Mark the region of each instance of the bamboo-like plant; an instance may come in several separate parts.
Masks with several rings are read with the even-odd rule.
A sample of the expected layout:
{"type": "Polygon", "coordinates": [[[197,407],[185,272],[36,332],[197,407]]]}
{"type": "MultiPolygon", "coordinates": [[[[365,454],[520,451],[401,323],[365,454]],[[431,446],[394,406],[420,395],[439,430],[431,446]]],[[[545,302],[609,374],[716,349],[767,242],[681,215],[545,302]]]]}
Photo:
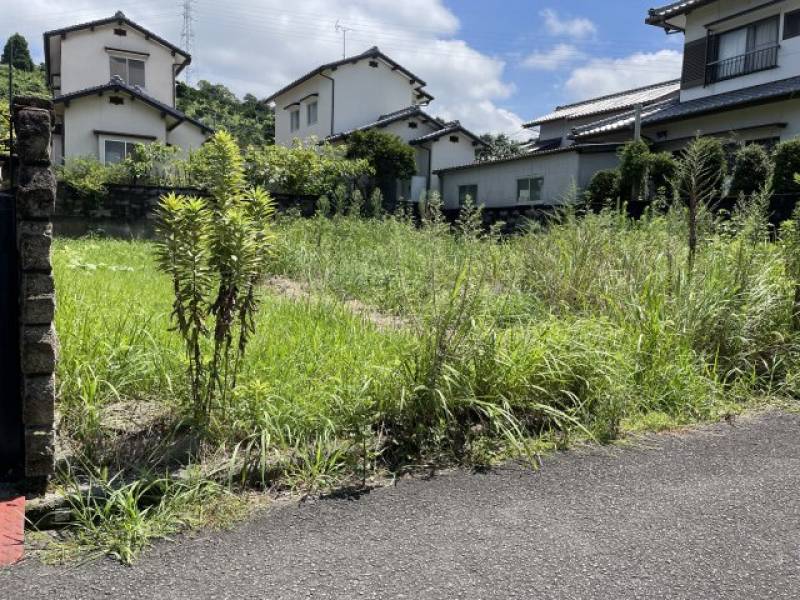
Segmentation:
{"type": "Polygon", "coordinates": [[[255,332],[255,318],[259,304],[257,287],[265,275],[272,236],[270,221],[274,211],[273,201],[267,192],[259,188],[245,188],[240,151],[229,134],[220,131],[192,157],[193,167],[209,196],[205,198],[170,194],[162,198],[159,208],[160,240],[157,247],[159,267],[172,279],[174,297],[172,317],[187,351],[192,414],[196,424],[205,425],[212,409],[226,406],[236,382],[236,377],[250,337],[255,332]]]}

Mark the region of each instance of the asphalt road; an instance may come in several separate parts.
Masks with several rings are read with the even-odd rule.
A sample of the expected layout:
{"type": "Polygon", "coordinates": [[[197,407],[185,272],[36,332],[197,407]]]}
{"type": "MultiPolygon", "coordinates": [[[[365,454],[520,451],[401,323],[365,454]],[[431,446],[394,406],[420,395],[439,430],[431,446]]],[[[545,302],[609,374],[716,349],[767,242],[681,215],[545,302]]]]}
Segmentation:
{"type": "Polygon", "coordinates": [[[513,467],[482,474],[455,472],[426,481],[405,481],[354,500],[337,499],[275,508],[230,531],[160,544],[131,569],[105,559],[79,568],[48,567],[31,560],[0,574],[0,599],[64,598],[169,599],[244,598],[283,599],[310,598],[504,599],[517,598],[599,599],[658,598],[800,599],[800,416],[773,412],[684,434],[650,437],[631,448],[572,452],[549,459],[539,473],[513,467]]]}

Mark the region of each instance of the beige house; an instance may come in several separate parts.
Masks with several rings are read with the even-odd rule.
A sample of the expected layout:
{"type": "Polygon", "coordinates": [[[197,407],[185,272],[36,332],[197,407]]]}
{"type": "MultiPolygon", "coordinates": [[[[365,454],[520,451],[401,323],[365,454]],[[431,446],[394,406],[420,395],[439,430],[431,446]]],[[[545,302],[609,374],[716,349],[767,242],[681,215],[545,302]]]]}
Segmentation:
{"type": "Polygon", "coordinates": [[[313,139],[339,143],[345,142],[348,136],[358,130],[379,129],[395,134],[416,149],[417,175],[411,180],[398,183],[398,197],[415,200],[428,191],[439,190],[438,169],[474,161],[477,148],[485,143],[479,137],[465,128],[457,121],[446,122],[429,114],[425,109],[435,99],[425,90],[426,82],[380,51],[376,46],[364,53],[320,66],[292,82],[265,100],[275,106],[275,143],[288,146],[298,141],[313,139]]]}
{"type": "Polygon", "coordinates": [[[117,162],[125,158],[134,145],[159,141],[188,151],[201,145],[211,133],[211,128],[185,115],[175,107],[176,76],[190,63],[191,58],[186,52],[117,12],[113,17],[45,32],[44,42],[47,82],[53,94],[56,111],[56,131],[53,138],[53,158],[57,163],[70,156],[93,156],[107,163],[117,162]]]}

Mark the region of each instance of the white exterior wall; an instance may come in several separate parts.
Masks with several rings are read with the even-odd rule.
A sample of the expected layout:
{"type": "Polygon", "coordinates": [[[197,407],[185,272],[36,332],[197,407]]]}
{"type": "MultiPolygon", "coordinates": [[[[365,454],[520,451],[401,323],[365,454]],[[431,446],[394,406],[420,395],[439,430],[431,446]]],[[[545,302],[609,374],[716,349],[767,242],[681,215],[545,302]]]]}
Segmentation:
{"type": "Polygon", "coordinates": [[[185,157],[189,152],[200,147],[206,140],[208,136],[199,129],[196,125],[185,121],[171,131],[167,131],[167,143],[180,148],[185,157]]]}
{"type": "Polygon", "coordinates": [[[173,70],[176,59],[181,60],[181,56],[173,57],[170,50],[151,40],[147,41],[139,31],[126,26],[122,26],[127,32],[127,36],[117,36],[113,32],[118,26],[114,23],[91,30],[87,29],[67,33],[66,38],[61,40],[61,86],[60,91],[61,95],[108,83],[111,77],[110,54],[104,49],[108,47],[147,53],[147,57],[130,55],[145,62],[145,93],[170,106],[174,106],[174,85],[173,70]]]}
{"type": "MultiPolygon", "coordinates": [[[[783,41],[784,14],[800,8],[800,0],[785,0],[787,1],[769,6],[715,26],[714,32],[719,33],[766,18],[780,14],[778,62],[778,67],[734,78],[704,86],[694,87],[681,91],[681,101],[686,101],[770,82],[800,75],[800,36],[783,41]]],[[[707,30],[705,25],[764,3],[764,0],[722,0],[692,11],[687,15],[685,39],[686,43],[707,37],[707,30]]]]}
{"type": "MultiPolygon", "coordinates": [[[[450,134],[446,134],[434,142],[428,145],[432,151],[432,171],[473,163],[476,159],[476,152],[477,148],[473,145],[473,139],[460,132],[450,134]],[[450,135],[454,135],[459,138],[459,142],[450,142],[450,135]]],[[[438,175],[432,172],[430,184],[430,190],[435,191],[442,192],[440,179],[438,175]]]]}
{"type": "MultiPolygon", "coordinates": [[[[102,160],[103,156],[99,151],[101,136],[95,135],[94,130],[108,131],[134,135],[151,136],[162,142],[166,142],[166,122],[160,116],[158,111],[140,101],[133,102],[125,95],[125,104],[120,106],[111,104],[107,93],[103,96],[89,96],[72,100],[64,115],[65,157],[76,156],[93,156],[102,160]]],[[[139,138],[127,138],[115,135],[112,139],[125,139],[142,143],[146,141],[139,138]]]]}
{"type": "Polygon", "coordinates": [[[446,209],[457,209],[459,205],[458,187],[464,185],[478,185],[478,202],[488,208],[517,206],[517,180],[526,177],[544,177],[541,204],[559,204],[573,184],[577,184],[579,161],[578,152],[560,152],[558,153],[530,158],[472,167],[440,174],[443,201],[446,209]]]}
{"type": "Polygon", "coordinates": [[[275,142],[280,145],[291,146],[295,139],[304,140],[313,137],[322,139],[331,135],[331,94],[332,82],[320,76],[316,76],[294,88],[276,99],[275,114],[275,142]],[[308,98],[300,103],[300,129],[295,132],[290,132],[290,112],[298,106],[286,107],[316,93],[317,97],[308,98]],[[318,104],[318,119],[316,125],[308,126],[307,121],[307,105],[316,100],[318,104]]]}
{"type": "Polygon", "coordinates": [[[430,123],[423,123],[421,119],[417,118],[410,118],[397,121],[379,129],[379,131],[390,134],[396,135],[406,142],[423,136],[436,130],[430,123]],[[412,122],[417,124],[416,129],[408,126],[412,122]]]}
{"type": "Polygon", "coordinates": [[[379,59],[377,68],[369,67],[370,59],[362,59],[358,63],[339,66],[336,70],[328,70],[324,73],[335,80],[335,85],[321,75],[317,75],[275,98],[275,135],[277,144],[288,146],[296,139],[305,140],[313,136],[321,139],[335,133],[350,131],[376,121],[380,115],[403,109],[415,103],[415,85],[410,83],[409,79],[399,71],[392,71],[391,67],[379,59]],[[300,129],[294,133],[290,131],[290,109],[284,111],[285,107],[298,101],[312,93],[318,93],[318,125],[307,127],[305,102],[301,104],[300,129]],[[334,124],[331,128],[331,89],[335,88],[334,124]]]}
{"type": "Polygon", "coordinates": [[[693,136],[721,133],[746,128],[755,128],[738,133],[732,133],[729,137],[733,140],[754,140],[772,136],[787,140],[800,136],[800,99],[789,100],[697,117],[660,125],[647,126],[642,130],[645,136],[657,141],[658,145],[668,147],[671,140],[679,140],[682,147],[693,136]],[[788,123],[786,128],[765,127],[775,123],[788,123]],[[666,137],[657,135],[666,133],[666,137]]]}

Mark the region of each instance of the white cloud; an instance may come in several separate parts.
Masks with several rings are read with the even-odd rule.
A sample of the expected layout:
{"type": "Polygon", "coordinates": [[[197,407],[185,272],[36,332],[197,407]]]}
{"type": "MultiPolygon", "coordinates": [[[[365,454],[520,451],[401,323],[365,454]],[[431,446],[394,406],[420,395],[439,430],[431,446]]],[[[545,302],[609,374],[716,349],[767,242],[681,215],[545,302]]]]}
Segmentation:
{"type": "Polygon", "coordinates": [[[584,58],[584,53],[574,46],[569,44],[562,44],[557,45],[548,51],[536,51],[528,55],[522,62],[522,66],[530,69],[539,70],[555,71],[584,58]]]}
{"type": "Polygon", "coordinates": [[[582,17],[572,18],[561,18],[555,10],[549,8],[540,11],[540,16],[544,17],[546,29],[553,35],[562,36],[566,36],[578,39],[586,38],[594,35],[597,31],[596,25],[591,20],[582,17]]]}
{"type": "Polygon", "coordinates": [[[572,71],[564,87],[572,99],[579,100],[613,93],[624,90],[656,83],[679,77],[681,71],[682,53],[675,50],[666,49],[657,52],[649,53],[636,53],[624,58],[601,58],[593,59],[572,71]]]}
{"type": "MultiPolygon", "coordinates": [[[[505,63],[499,59],[480,52],[456,37],[459,27],[458,18],[439,0],[306,0],[290,4],[283,0],[240,0],[224,3],[213,0],[197,0],[195,17],[195,44],[193,52],[193,77],[223,83],[240,95],[249,92],[263,98],[318,65],[341,57],[342,37],[333,29],[337,20],[352,29],[347,36],[348,54],[355,54],[375,45],[429,83],[428,89],[436,98],[429,108],[432,113],[448,118],[458,118],[477,133],[518,130],[523,119],[497,105],[514,93],[514,86],[503,79],[505,63]],[[420,15],[424,15],[424,25],[420,26],[420,15]]],[[[179,6],[159,0],[118,0],[111,8],[105,0],[73,0],[67,5],[61,0],[27,0],[23,3],[0,0],[0,23],[12,24],[8,31],[0,30],[0,38],[18,29],[30,42],[35,60],[42,60],[41,35],[43,31],[108,16],[118,9],[135,21],[174,42],[179,42],[182,22],[179,6]]]]}

